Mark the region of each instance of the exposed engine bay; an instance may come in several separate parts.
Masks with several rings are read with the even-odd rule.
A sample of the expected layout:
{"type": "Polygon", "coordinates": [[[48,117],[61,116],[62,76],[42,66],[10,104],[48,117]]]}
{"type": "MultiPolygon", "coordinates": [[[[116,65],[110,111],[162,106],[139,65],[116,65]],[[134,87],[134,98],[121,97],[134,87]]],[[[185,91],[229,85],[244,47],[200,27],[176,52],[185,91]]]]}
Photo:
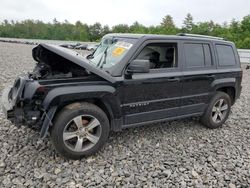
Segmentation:
{"type": "Polygon", "coordinates": [[[38,62],[35,67],[33,71],[29,74],[30,78],[37,80],[38,79],[52,79],[67,78],[82,77],[86,76],[90,74],[84,67],[80,66],[65,58],[52,51],[49,50],[40,45],[33,49],[32,54],[34,59],[38,62]]]}

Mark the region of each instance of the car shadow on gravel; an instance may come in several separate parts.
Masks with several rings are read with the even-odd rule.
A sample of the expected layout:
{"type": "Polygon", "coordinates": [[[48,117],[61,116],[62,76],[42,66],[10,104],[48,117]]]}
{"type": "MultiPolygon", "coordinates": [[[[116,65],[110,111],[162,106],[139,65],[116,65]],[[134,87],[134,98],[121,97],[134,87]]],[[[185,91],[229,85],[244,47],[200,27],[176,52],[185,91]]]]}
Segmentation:
{"type": "MultiPolygon", "coordinates": [[[[197,132],[203,132],[208,130],[199,123],[199,118],[188,118],[181,120],[164,122],[148,124],[143,125],[139,127],[129,128],[125,129],[120,132],[111,132],[109,139],[107,143],[102,150],[95,155],[94,156],[102,155],[105,150],[110,152],[109,148],[113,148],[115,150],[122,145],[124,146],[128,146],[132,144],[136,144],[144,139],[148,140],[153,143],[164,142],[164,138],[172,138],[180,135],[185,136],[192,136],[192,132],[195,130],[197,132]]],[[[27,149],[35,151],[31,152],[35,155],[57,158],[58,156],[57,152],[54,150],[48,135],[45,139],[40,139],[39,133],[26,127],[17,128],[12,125],[6,125],[11,127],[6,136],[10,140],[12,145],[16,146],[20,153],[24,153],[27,149]],[[21,137],[23,139],[17,139],[17,135],[21,137]]]]}

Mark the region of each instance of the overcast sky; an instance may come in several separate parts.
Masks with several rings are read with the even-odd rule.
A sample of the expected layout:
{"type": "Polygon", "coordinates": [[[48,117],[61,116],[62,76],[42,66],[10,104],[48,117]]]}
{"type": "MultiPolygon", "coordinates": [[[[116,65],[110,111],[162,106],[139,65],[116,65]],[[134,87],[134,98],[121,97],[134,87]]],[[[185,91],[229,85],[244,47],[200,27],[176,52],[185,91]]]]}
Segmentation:
{"type": "Polygon", "coordinates": [[[212,20],[218,23],[222,23],[225,21],[230,22],[234,18],[237,20],[241,20],[246,15],[250,14],[250,0],[122,0],[61,0],[0,0],[0,21],[6,19],[11,20],[38,19],[47,22],[51,22],[55,17],[59,21],[64,21],[66,18],[69,22],[74,23],[78,20],[84,23],[91,24],[98,22],[104,25],[107,24],[110,26],[121,23],[130,24],[137,21],[147,26],[159,24],[165,15],[169,14],[173,17],[175,22],[178,26],[182,25],[183,20],[187,13],[192,13],[195,22],[212,20]]]}

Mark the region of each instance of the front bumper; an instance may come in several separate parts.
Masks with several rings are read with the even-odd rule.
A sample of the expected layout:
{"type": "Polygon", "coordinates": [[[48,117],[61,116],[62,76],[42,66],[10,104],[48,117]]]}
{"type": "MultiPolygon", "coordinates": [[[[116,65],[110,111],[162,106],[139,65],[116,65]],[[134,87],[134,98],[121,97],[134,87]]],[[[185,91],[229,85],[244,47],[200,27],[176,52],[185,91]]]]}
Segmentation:
{"type": "Polygon", "coordinates": [[[32,98],[33,93],[36,89],[36,83],[34,88],[29,89],[29,84],[33,80],[28,80],[27,77],[18,77],[15,81],[13,87],[6,87],[3,91],[1,99],[3,113],[7,119],[11,121],[15,126],[19,127],[23,125],[27,125],[29,127],[34,128],[32,127],[37,128],[41,125],[40,118],[42,117],[42,113],[40,109],[34,109],[33,103],[30,104],[29,98],[28,97],[32,98]],[[27,94],[25,96],[25,90],[27,94]],[[31,91],[32,92],[27,92],[27,91],[31,91]]]}
{"type": "Polygon", "coordinates": [[[1,104],[2,102],[2,109],[3,113],[7,119],[8,119],[13,122],[14,120],[14,116],[13,107],[12,100],[11,102],[10,97],[11,87],[8,87],[4,89],[2,95],[1,104]]]}
{"type": "Polygon", "coordinates": [[[22,124],[24,115],[22,108],[20,108],[20,102],[22,99],[23,92],[26,82],[26,78],[24,77],[18,77],[15,81],[13,87],[8,86],[3,90],[1,102],[2,104],[2,110],[7,119],[11,121],[13,123],[18,127],[22,124]],[[19,107],[16,106],[19,104],[19,107]]]}

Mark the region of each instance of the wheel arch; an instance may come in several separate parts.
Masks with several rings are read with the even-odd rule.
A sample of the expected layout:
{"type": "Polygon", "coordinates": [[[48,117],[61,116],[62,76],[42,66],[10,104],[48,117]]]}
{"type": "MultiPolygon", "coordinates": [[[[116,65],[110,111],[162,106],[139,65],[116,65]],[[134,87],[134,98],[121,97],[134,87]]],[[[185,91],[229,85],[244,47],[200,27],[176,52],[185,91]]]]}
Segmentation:
{"type": "Polygon", "coordinates": [[[120,102],[117,97],[113,94],[116,90],[111,86],[85,86],[83,91],[81,87],[59,88],[55,88],[52,92],[48,94],[44,100],[43,105],[45,116],[40,133],[40,137],[44,138],[46,135],[50,125],[54,123],[53,122],[55,118],[60,112],[64,107],[70,104],[86,102],[91,103],[97,106],[103,110],[107,116],[110,122],[111,130],[119,129],[120,126],[116,127],[114,120],[121,118],[120,102]]]}
{"type": "Polygon", "coordinates": [[[212,85],[212,86],[214,89],[214,91],[220,91],[225,93],[229,95],[231,99],[232,105],[236,100],[236,79],[234,78],[222,78],[224,79],[219,79],[214,81],[212,85]]]}
{"type": "Polygon", "coordinates": [[[236,99],[236,92],[235,94],[236,90],[235,87],[231,86],[227,86],[225,87],[221,87],[216,90],[216,91],[220,91],[225,93],[228,94],[231,99],[232,104],[234,104],[236,99]]]}

